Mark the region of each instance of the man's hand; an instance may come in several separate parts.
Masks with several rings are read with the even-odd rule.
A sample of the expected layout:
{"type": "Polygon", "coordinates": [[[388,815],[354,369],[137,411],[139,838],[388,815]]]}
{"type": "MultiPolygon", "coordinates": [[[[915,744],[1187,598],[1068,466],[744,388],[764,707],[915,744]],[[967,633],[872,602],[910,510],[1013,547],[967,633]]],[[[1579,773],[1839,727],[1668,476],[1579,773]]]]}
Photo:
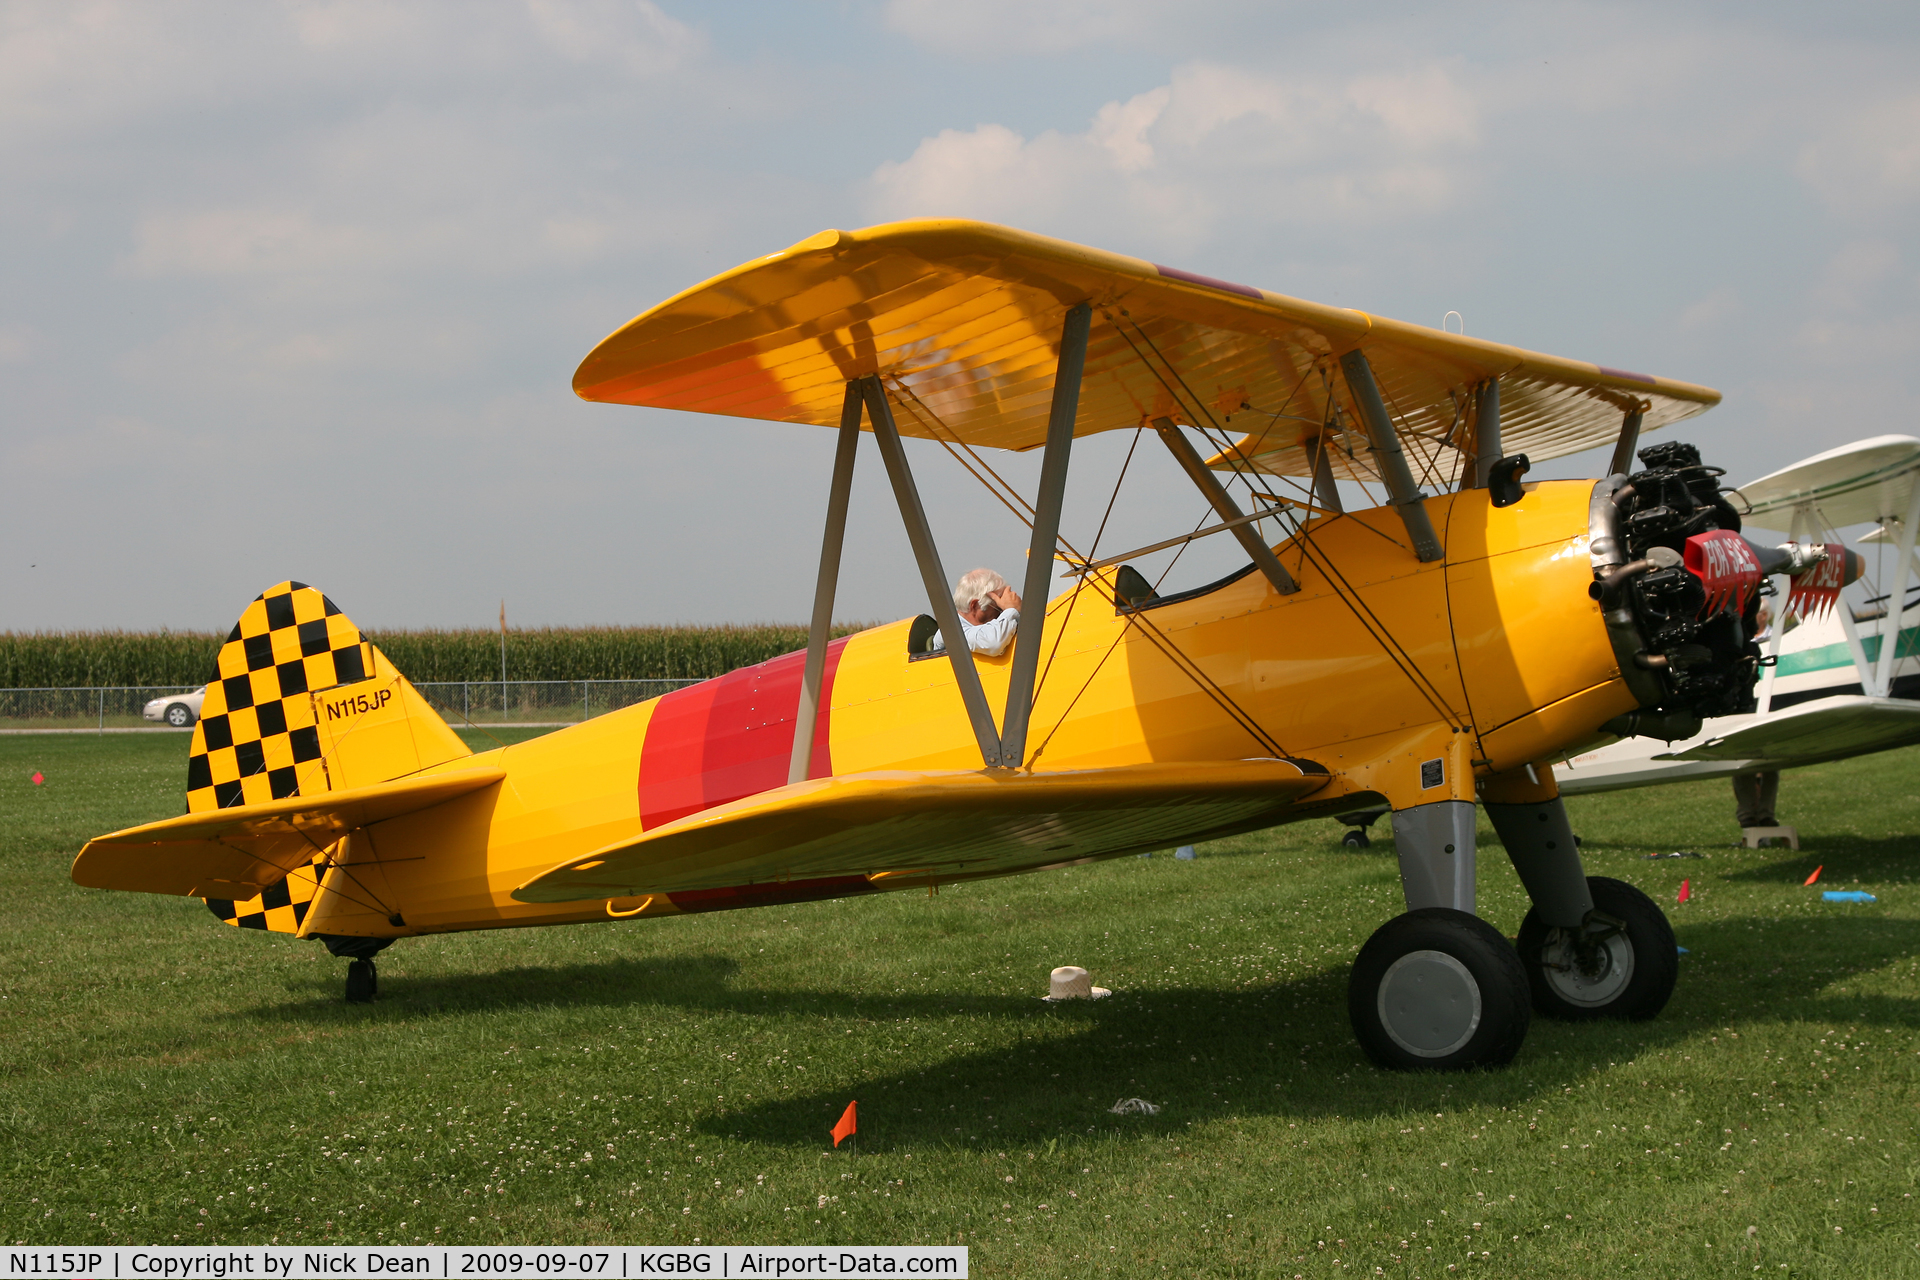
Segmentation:
{"type": "Polygon", "coordinates": [[[1022,605],[1021,598],[1010,585],[990,593],[988,598],[1003,611],[1020,609],[1022,605]]]}

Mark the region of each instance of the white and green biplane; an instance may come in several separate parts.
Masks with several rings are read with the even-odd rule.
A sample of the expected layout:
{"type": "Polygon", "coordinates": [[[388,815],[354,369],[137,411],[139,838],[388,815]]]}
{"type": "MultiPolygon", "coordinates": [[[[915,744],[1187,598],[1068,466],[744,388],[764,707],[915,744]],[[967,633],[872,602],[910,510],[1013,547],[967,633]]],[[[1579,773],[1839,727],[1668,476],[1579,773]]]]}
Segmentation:
{"type": "Polygon", "coordinates": [[[1784,531],[1795,543],[1839,543],[1839,530],[1869,524],[1877,526],[1857,543],[1874,546],[1879,572],[1866,575],[1863,585],[1878,584],[1863,600],[1791,601],[1781,609],[1767,645],[1768,659],[1751,714],[1714,718],[1693,738],[1670,743],[1647,737],[1621,739],[1571,755],[1556,772],[1562,793],[1577,794],[1815,764],[1920,743],[1920,586],[1916,584],[1915,534],[1920,524],[1920,438],[1889,434],[1844,445],[1738,487],[1735,500],[1744,499],[1747,523],[1784,531]]]}

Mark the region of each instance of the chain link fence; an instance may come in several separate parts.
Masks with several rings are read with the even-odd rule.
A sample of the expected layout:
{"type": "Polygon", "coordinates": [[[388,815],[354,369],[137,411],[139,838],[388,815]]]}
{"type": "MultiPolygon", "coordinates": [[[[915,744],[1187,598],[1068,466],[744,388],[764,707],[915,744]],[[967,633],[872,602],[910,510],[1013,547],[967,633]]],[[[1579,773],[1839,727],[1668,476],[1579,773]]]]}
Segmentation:
{"type": "MultiPolygon", "coordinates": [[[[650,699],[700,682],[692,679],[422,682],[414,687],[451,725],[571,724],[650,699]]],[[[194,706],[188,695],[196,694],[201,686],[122,686],[116,687],[0,688],[0,730],[120,730],[164,727],[167,708],[177,705],[194,706]]]]}
{"type": "Polygon", "coordinates": [[[628,680],[419,682],[414,687],[451,725],[478,724],[573,723],[657,697],[701,681],[690,679],[628,680]]]}

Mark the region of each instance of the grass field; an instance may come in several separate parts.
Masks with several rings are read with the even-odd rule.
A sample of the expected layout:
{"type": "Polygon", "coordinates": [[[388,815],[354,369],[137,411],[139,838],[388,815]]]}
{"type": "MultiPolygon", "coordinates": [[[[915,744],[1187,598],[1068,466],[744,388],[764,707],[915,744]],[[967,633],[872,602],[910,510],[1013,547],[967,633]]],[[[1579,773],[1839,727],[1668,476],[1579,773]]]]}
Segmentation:
{"type": "MultiPolygon", "coordinates": [[[[381,958],[381,1001],[351,1008],[340,1001],[344,965],[315,945],[224,928],[198,902],[76,889],[65,870],[86,836],[180,810],[185,741],[168,735],[0,740],[0,1231],[8,1242],[966,1243],[976,1276],[1920,1275],[1920,905],[1920,751],[1788,773],[1780,802],[1805,851],[1736,852],[1726,784],[1693,784],[1571,802],[1591,870],[1636,882],[1667,907],[1685,954],[1676,998],[1657,1021],[1580,1027],[1537,1022],[1516,1064],[1497,1073],[1417,1077],[1375,1071],[1353,1045],[1345,1015],[1346,968],[1364,937],[1401,907],[1390,843],[1343,852],[1325,821],[1204,847],[1193,863],[1160,856],[924,894],[605,926],[404,940],[381,958]],[[1057,1008],[1036,999],[1056,963],[1085,964],[1112,999],[1057,1008]],[[1825,885],[1871,889],[1876,905],[1830,905],[1800,882],[1820,863],[1825,885]],[[850,1098],[861,1104],[857,1150],[831,1151],[827,1131],[850,1098]],[[1138,1095],[1164,1107],[1155,1117],[1111,1115],[1115,1100],[1138,1095]],[[1703,858],[1648,862],[1678,848],[1703,858]]],[[[1481,913],[1511,935],[1525,908],[1515,878],[1483,828],[1481,913]]]]}

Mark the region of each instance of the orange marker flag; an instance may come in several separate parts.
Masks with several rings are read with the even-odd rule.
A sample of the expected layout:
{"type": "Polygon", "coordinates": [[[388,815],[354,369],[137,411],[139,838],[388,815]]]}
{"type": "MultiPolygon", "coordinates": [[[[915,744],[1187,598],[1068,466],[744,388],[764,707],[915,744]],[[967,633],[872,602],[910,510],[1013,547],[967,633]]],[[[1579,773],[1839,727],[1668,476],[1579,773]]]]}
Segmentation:
{"type": "Polygon", "coordinates": [[[1815,868],[1813,872],[1803,881],[1804,886],[1811,886],[1817,881],[1823,869],[1823,863],[1815,868]]]}
{"type": "Polygon", "coordinates": [[[1687,902],[1690,898],[1690,879],[1683,879],[1682,883],[1678,892],[1677,901],[1681,903],[1687,902]]]}
{"type": "Polygon", "coordinates": [[[42,785],[44,781],[44,776],[40,771],[36,770],[31,776],[31,781],[33,785],[38,786],[42,785]]]}
{"type": "Polygon", "coordinates": [[[857,1124],[856,1113],[857,1101],[851,1101],[842,1116],[833,1128],[832,1133],[835,1149],[839,1146],[841,1141],[857,1132],[857,1124]]]}

